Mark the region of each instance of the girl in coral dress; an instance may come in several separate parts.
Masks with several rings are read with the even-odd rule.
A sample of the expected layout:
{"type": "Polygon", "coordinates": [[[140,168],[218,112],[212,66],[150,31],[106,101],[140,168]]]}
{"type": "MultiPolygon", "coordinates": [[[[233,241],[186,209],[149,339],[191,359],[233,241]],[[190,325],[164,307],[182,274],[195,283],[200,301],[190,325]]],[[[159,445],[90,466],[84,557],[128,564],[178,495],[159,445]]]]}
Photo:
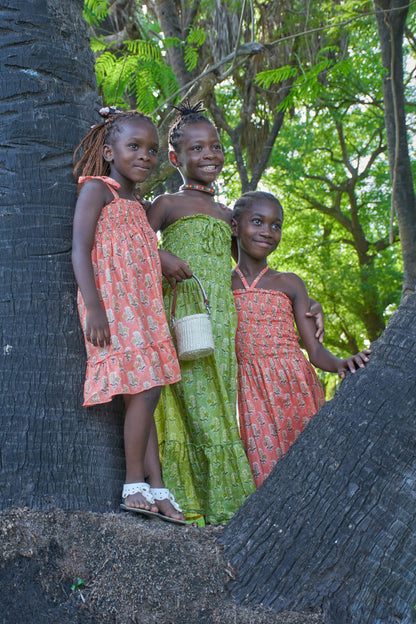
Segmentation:
{"type": "Polygon", "coordinates": [[[240,431],[257,488],[270,473],[278,460],[284,455],[312,417],[324,403],[324,395],[314,370],[300,348],[293,320],[293,316],[311,363],[325,371],[337,372],[343,380],[347,371],[355,372],[357,367],[364,367],[369,350],[364,350],[355,355],[342,360],[326,350],[316,337],[315,322],[306,316],[310,301],[303,281],[296,274],[279,272],[267,267],[267,256],[275,250],[280,242],[283,219],[283,210],[279,202],[273,195],[263,192],[247,192],[236,202],[233,213],[232,228],[238,242],[238,264],[232,273],[232,286],[237,311],[238,323],[236,338],[236,352],[238,364],[238,399],[240,431]]]}
{"type": "Polygon", "coordinates": [[[113,109],[103,109],[99,112],[105,121],[92,127],[75,152],[82,149],[82,156],[75,165],[74,174],[82,173],[79,182],[81,188],[75,210],[72,259],[79,290],[78,297],[79,312],[85,338],[87,364],[84,398],[84,406],[108,402],[116,395],[123,395],[126,407],[124,434],[126,465],[126,477],[122,495],[122,509],[159,517],[169,521],[184,524],[185,518],[170,491],[164,488],[161,476],[154,413],[163,386],[180,380],[180,372],[174,347],[167,323],[162,300],[161,273],[156,235],[149,225],[137,188],[151,173],[157,161],[158,139],[156,128],[150,119],[135,111],[124,112],[113,109]]]}

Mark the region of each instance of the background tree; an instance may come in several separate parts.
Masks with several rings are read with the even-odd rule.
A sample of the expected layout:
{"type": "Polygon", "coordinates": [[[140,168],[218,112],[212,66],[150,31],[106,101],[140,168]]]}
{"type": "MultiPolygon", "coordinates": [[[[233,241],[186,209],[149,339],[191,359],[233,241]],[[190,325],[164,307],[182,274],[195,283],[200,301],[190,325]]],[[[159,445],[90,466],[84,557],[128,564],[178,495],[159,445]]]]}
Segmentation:
{"type": "Polygon", "coordinates": [[[264,183],[275,188],[287,208],[283,242],[275,256],[276,267],[300,271],[314,295],[320,300],[328,314],[326,340],[339,354],[358,351],[364,338],[373,341],[381,334],[392,310],[400,301],[402,269],[397,225],[393,230],[393,242],[389,235],[390,196],[382,96],[382,73],[375,26],[367,16],[344,38],[342,48],[333,46],[330,51],[335,62],[323,72],[320,78],[295,104],[295,110],[283,129],[271,157],[271,167],[264,176],[264,183]],[[366,63],[362,64],[362,40],[366,41],[366,63]]]}
{"type": "Polygon", "coordinates": [[[410,4],[404,0],[374,0],[375,11],[380,41],[383,66],[386,71],[383,78],[383,85],[387,141],[389,153],[389,164],[392,186],[392,219],[397,216],[399,226],[404,264],[403,294],[415,292],[416,282],[416,200],[414,191],[408,144],[406,116],[403,57],[403,41],[410,4]]]}

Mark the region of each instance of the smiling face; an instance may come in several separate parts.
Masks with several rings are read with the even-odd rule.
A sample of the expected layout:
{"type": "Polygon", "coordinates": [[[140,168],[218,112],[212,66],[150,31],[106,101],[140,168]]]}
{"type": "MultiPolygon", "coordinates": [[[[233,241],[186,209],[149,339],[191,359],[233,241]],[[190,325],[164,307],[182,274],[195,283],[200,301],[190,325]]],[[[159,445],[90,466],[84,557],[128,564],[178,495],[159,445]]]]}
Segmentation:
{"type": "Polygon", "coordinates": [[[187,126],[183,129],[183,133],[179,149],[169,153],[169,157],[173,165],[178,168],[186,184],[193,184],[209,186],[215,181],[222,169],[224,164],[224,156],[221,143],[217,132],[214,126],[208,121],[202,121],[187,126]]]}
{"type": "Polygon", "coordinates": [[[110,173],[111,177],[127,188],[133,185],[139,184],[148,178],[156,164],[159,145],[156,129],[149,120],[138,117],[120,123],[109,144],[104,146],[103,151],[104,159],[110,163],[110,173]]]}
{"type": "Polygon", "coordinates": [[[273,201],[266,199],[256,199],[242,211],[238,218],[232,220],[233,233],[237,236],[239,251],[240,253],[256,260],[263,260],[276,249],[281,239],[281,235],[283,219],[283,213],[280,205],[277,201],[273,201]]]}

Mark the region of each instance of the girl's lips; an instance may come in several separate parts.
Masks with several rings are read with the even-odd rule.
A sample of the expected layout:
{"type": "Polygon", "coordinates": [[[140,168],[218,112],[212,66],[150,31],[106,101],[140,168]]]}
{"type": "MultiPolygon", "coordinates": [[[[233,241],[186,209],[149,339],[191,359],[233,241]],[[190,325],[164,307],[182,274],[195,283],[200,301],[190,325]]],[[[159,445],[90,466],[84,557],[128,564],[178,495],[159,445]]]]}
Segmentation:
{"type": "Polygon", "coordinates": [[[254,245],[260,248],[265,249],[270,249],[273,247],[273,243],[265,241],[253,241],[254,245]]]}

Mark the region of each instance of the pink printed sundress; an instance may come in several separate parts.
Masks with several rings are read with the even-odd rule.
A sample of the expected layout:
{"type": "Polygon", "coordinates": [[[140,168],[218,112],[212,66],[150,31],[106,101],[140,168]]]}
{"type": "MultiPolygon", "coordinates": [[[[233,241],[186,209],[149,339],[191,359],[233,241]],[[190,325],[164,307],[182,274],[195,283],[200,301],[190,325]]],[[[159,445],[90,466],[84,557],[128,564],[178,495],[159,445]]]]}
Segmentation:
{"type": "MultiPolygon", "coordinates": [[[[120,198],[116,190],[120,185],[110,177],[80,177],[79,185],[91,179],[101,180],[113,193],[113,200],[102,209],[97,224],[91,256],[97,290],[108,319],[111,336],[111,345],[101,348],[93,345],[85,339],[87,355],[86,378],[84,388],[84,406],[109,402],[117,394],[136,394],[153,387],[175,383],[180,380],[180,371],[175,350],[168,326],[163,305],[161,281],[161,272],[156,235],[151,228],[142,205],[137,201],[120,198]]],[[[78,309],[85,337],[86,323],[86,310],[80,291],[78,291],[78,309]]]]}
{"type": "Polygon", "coordinates": [[[238,364],[238,400],[240,431],[256,486],[260,485],[303,430],[310,419],[324,403],[324,395],[315,371],[301,350],[294,324],[292,302],[284,292],[254,288],[269,267],[264,269],[249,286],[238,266],[236,270],[245,288],[234,290],[234,296],[238,320],[236,339],[236,352],[238,364]]]}

